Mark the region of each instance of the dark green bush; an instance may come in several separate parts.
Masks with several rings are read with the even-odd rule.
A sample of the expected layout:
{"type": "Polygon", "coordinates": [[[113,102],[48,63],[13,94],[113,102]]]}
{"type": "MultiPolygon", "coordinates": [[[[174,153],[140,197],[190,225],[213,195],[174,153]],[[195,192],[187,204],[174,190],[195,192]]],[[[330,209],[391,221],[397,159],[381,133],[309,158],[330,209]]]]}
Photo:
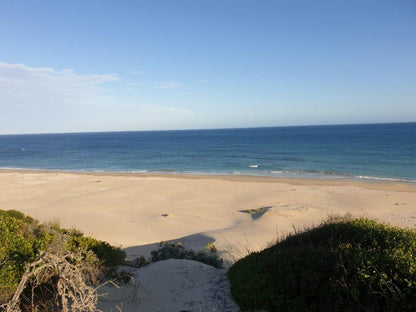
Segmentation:
{"type": "Polygon", "coordinates": [[[264,251],[252,254],[234,264],[229,271],[233,295],[242,310],[293,311],[416,311],[416,232],[377,223],[368,219],[342,220],[327,222],[316,228],[289,237],[264,251]]]}

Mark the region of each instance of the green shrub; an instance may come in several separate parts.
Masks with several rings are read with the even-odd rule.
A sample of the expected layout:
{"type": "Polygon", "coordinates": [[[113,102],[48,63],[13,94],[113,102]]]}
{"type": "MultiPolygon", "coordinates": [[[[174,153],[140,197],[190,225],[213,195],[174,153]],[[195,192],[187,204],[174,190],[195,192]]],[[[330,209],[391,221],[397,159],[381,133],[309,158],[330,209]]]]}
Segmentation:
{"type": "Polygon", "coordinates": [[[0,303],[5,301],[12,295],[25,269],[25,263],[33,261],[35,256],[32,245],[35,240],[34,236],[29,233],[21,220],[10,216],[5,213],[0,213],[0,303]]]}
{"type": "Polygon", "coordinates": [[[12,295],[22,276],[25,270],[25,265],[34,261],[41,251],[46,250],[54,239],[55,234],[47,231],[43,225],[39,225],[36,220],[17,211],[13,210],[6,211],[0,210],[0,303],[4,302],[12,295]]]}
{"type": "Polygon", "coordinates": [[[69,250],[74,252],[81,250],[90,250],[101,260],[103,265],[107,267],[114,267],[122,264],[126,256],[124,252],[119,248],[112,246],[106,242],[102,241],[89,237],[85,236],[81,233],[77,231],[72,230],[66,231],[67,237],[67,246],[69,250]]]}
{"type": "Polygon", "coordinates": [[[416,232],[389,226],[366,219],[340,219],[336,220],[332,219],[318,227],[289,237],[264,251],[252,254],[235,263],[229,270],[233,296],[242,310],[293,311],[416,311],[416,232]]]}
{"type": "Polygon", "coordinates": [[[223,260],[219,258],[216,252],[215,246],[212,245],[210,251],[202,251],[196,252],[190,249],[186,249],[181,243],[174,244],[163,242],[161,242],[159,249],[151,252],[151,261],[154,262],[162,260],[173,259],[182,259],[198,261],[212,266],[218,268],[222,268],[223,260]]]}
{"type": "Polygon", "coordinates": [[[10,210],[4,211],[5,210],[0,210],[0,215],[12,218],[22,222],[22,224],[31,225],[37,225],[38,223],[38,221],[37,221],[31,217],[24,214],[18,211],[14,210],[10,210]]]}
{"type": "MultiPolygon", "coordinates": [[[[105,272],[111,272],[114,267],[120,265],[124,261],[125,253],[119,248],[114,247],[105,242],[84,236],[80,231],[61,229],[58,224],[54,223],[43,225],[36,220],[17,211],[13,210],[6,211],[0,210],[0,304],[6,302],[13,294],[25,270],[26,265],[35,261],[44,250],[53,254],[62,255],[70,253],[78,253],[82,255],[82,262],[87,266],[93,266],[98,269],[102,268],[106,268],[105,272]]],[[[93,278],[84,273],[87,279],[93,280],[93,278]]]]}

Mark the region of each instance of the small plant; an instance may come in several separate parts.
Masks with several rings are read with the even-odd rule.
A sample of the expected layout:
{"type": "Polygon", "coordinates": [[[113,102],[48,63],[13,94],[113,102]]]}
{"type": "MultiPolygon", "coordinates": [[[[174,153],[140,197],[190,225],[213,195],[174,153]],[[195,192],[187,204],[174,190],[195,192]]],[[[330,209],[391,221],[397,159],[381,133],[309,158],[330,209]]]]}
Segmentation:
{"type": "Polygon", "coordinates": [[[262,216],[268,211],[272,208],[274,207],[272,206],[267,206],[265,207],[256,208],[252,209],[244,210],[239,210],[240,212],[249,214],[253,220],[257,220],[258,219],[262,216]]]}
{"type": "Polygon", "coordinates": [[[128,260],[127,258],[123,264],[127,266],[138,268],[140,268],[149,264],[150,262],[146,260],[147,259],[143,256],[141,256],[132,260],[128,260]]]}
{"type": "Polygon", "coordinates": [[[132,280],[134,279],[134,275],[129,272],[124,271],[120,271],[119,273],[118,271],[117,277],[113,279],[113,284],[117,284],[115,285],[122,283],[122,284],[126,284],[132,280]]]}
{"type": "Polygon", "coordinates": [[[217,249],[215,245],[212,243],[207,243],[207,245],[205,245],[204,249],[210,253],[214,253],[213,254],[217,253],[217,249]]]}

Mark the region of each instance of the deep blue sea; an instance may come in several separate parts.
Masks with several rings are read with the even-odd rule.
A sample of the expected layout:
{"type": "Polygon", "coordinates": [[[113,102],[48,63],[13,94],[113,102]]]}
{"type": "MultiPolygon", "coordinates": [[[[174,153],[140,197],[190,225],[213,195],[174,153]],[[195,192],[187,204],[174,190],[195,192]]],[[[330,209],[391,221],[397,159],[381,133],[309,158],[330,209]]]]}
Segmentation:
{"type": "Polygon", "coordinates": [[[406,181],[416,183],[416,123],[394,124],[340,125],[234,129],[171,131],[120,132],[55,134],[17,135],[0,135],[0,168],[44,169],[78,171],[185,173],[223,174],[270,176],[357,179],[380,179],[406,181]]]}

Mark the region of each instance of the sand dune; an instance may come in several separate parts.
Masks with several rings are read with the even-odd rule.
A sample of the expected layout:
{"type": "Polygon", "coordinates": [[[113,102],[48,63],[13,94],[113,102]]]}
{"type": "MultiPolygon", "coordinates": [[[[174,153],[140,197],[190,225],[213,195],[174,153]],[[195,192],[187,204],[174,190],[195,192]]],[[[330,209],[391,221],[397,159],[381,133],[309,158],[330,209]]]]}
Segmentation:
{"type": "Polygon", "coordinates": [[[178,260],[170,259],[163,261],[157,262],[140,269],[123,268],[130,271],[134,277],[134,282],[124,286],[118,289],[111,285],[107,286],[100,290],[101,294],[107,293],[105,299],[100,300],[98,308],[105,311],[117,311],[116,305],[124,311],[177,311],[226,311],[230,312],[239,311],[238,307],[232,298],[229,290],[230,286],[224,269],[218,269],[202,263],[188,260],[178,260]]]}

